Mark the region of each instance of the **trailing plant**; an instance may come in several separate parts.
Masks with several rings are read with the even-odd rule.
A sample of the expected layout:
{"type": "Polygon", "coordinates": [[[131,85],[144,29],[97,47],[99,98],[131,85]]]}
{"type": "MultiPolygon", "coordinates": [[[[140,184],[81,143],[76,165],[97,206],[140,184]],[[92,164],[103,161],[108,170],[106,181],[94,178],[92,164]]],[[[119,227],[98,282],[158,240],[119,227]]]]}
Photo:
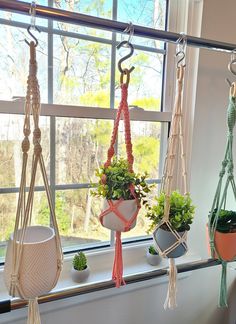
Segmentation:
{"type": "Polygon", "coordinates": [[[81,251],[76,254],[75,255],[73,259],[73,266],[75,270],[81,271],[86,269],[87,267],[87,259],[85,255],[85,254],[81,251]]]}
{"type": "Polygon", "coordinates": [[[111,165],[106,168],[103,165],[101,168],[96,170],[96,176],[99,178],[99,182],[95,192],[93,192],[93,195],[106,198],[108,200],[119,200],[121,197],[125,200],[129,200],[134,198],[130,190],[130,185],[133,184],[135,193],[138,200],[144,204],[148,203],[147,202],[146,197],[154,185],[150,185],[146,182],[147,172],[142,175],[129,171],[128,164],[127,160],[120,158],[114,157],[111,163],[111,165]]]}
{"type": "Polygon", "coordinates": [[[158,255],[158,253],[152,244],[149,248],[149,250],[148,250],[151,255],[158,255]]]}
{"type": "MultiPolygon", "coordinates": [[[[219,213],[218,219],[217,221],[216,230],[223,233],[229,233],[236,232],[236,211],[227,210],[221,209],[219,213]]],[[[213,222],[215,218],[217,213],[217,209],[214,209],[213,213],[212,214],[213,216],[211,221],[213,222]]]]}
{"type": "MultiPolygon", "coordinates": [[[[187,231],[190,230],[190,225],[192,224],[195,210],[195,206],[193,205],[189,194],[182,195],[177,191],[173,191],[170,196],[169,222],[171,223],[172,228],[179,232],[187,231]]],[[[146,217],[150,219],[152,223],[151,224],[148,230],[148,233],[152,232],[155,228],[162,220],[164,216],[164,210],[166,195],[163,191],[158,197],[155,197],[156,203],[152,206],[146,205],[147,211],[146,217]]],[[[168,228],[164,223],[162,228],[168,230],[168,228]]]]}

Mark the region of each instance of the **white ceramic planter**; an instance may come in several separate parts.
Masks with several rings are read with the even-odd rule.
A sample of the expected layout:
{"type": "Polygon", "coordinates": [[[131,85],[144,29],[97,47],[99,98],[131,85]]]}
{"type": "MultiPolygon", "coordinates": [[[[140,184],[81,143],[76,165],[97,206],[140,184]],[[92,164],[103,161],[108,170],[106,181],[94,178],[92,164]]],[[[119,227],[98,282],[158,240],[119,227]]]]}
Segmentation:
{"type": "MultiPolygon", "coordinates": [[[[163,252],[164,251],[175,243],[177,240],[175,236],[172,232],[165,230],[159,227],[159,228],[156,229],[153,234],[154,244],[157,244],[160,248],[163,252]]],[[[176,258],[184,255],[187,251],[187,250],[183,244],[181,242],[175,249],[167,254],[167,257],[170,258],[176,258]]],[[[181,237],[183,236],[185,232],[178,232],[178,233],[181,237]]]]}
{"type": "Polygon", "coordinates": [[[159,254],[153,255],[154,254],[150,254],[149,249],[148,247],[146,254],[146,258],[148,263],[153,266],[158,266],[156,265],[160,264],[162,258],[161,257],[159,254]]]}
{"type": "Polygon", "coordinates": [[[79,282],[83,282],[86,281],[90,274],[90,269],[87,265],[87,268],[83,270],[79,271],[80,270],[75,270],[74,267],[72,267],[71,272],[71,276],[73,281],[79,283],[79,282]]]}
{"type": "MultiPolygon", "coordinates": [[[[27,228],[23,245],[23,250],[19,275],[19,283],[23,296],[18,296],[29,299],[48,293],[56,284],[59,276],[57,264],[57,254],[55,234],[53,228],[42,226],[31,226],[27,228]]],[[[4,271],[4,278],[6,286],[9,291],[12,271],[13,253],[12,249],[13,248],[12,235],[8,243],[4,271]]],[[[20,233],[21,229],[17,232],[20,233]]]]}
{"type": "MultiPolygon", "coordinates": [[[[106,214],[101,221],[102,225],[107,228],[113,230],[117,231],[124,232],[125,223],[113,212],[109,212],[111,213],[106,214]]],[[[119,212],[121,213],[126,220],[130,220],[132,218],[138,207],[136,202],[133,198],[133,200],[125,200],[120,203],[118,207],[119,212]]],[[[107,200],[104,200],[104,205],[103,210],[106,210],[109,206],[107,200]]],[[[136,224],[136,217],[131,226],[131,228],[134,228],[136,224]]],[[[114,203],[118,202],[116,200],[112,200],[113,204],[114,203]]]]}

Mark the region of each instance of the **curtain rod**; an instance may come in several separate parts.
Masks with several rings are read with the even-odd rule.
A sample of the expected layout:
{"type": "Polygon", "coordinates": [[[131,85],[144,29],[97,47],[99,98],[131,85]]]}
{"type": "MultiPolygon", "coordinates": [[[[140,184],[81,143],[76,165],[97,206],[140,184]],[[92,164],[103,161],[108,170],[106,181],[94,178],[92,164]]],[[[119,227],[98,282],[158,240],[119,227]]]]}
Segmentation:
{"type": "MultiPolygon", "coordinates": [[[[87,285],[70,287],[51,292],[49,294],[39,297],[38,301],[40,305],[41,304],[45,303],[73,297],[84,294],[114,288],[114,282],[110,280],[102,282],[87,285]]],[[[168,275],[168,269],[159,269],[148,272],[127,276],[125,278],[126,284],[130,284],[144,281],[167,275],[168,275]]],[[[205,260],[197,261],[177,266],[178,273],[184,273],[190,271],[206,268],[219,265],[221,264],[218,260],[210,259],[205,260]]],[[[8,300],[4,300],[0,301],[0,314],[6,313],[25,307],[27,304],[27,302],[23,300],[17,299],[8,300]]]]}
{"type": "MultiPolygon", "coordinates": [[[[127,23],[116,21],[88,15],[72,12],[50,7],[39,5],[37,5],[36,10],[36,16],[47,19],[52,19],[57,21],[80,25],[88,27],[106,30],[121,33],[126,29],[127,23]]],[[[154,39],[163,41],[168,42],[175,42],[183,35],[178,33],[164,31],[138,25],[134,25],[134,35],[136,36],[154,39]]],[[[186,35],[187,39],[187,44],[194,47],[210,49],[214,50],[231,52],[236,48],[236,44],[227,43],[219,41],[207,39],[191,36],[186,35]]],[[[31,4],[22,1],[10,0],[0,0],[0,9],[28,15],[30,10],[31,4]]]]}

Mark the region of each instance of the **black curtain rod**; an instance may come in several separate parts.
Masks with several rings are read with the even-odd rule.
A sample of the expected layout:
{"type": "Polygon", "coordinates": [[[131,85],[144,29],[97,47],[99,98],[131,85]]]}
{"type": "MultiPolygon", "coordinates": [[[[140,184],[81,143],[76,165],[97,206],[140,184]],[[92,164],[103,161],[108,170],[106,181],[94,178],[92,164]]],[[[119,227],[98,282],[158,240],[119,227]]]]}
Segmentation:
{"type": "MultiPolygon", "coordinates": [[[[76,24],[88,27],[116,32],[121,33],[126,29],[127,23],[116,21],[88,15],[72,12],[50,7],[40,5],[36,5],[36,16],[47,19],[52,19],[58,21],[74,24],[76,24]]],[[[163,41],[168,42],[176,42],[182,35],[182,34],[164,31],[137,25],[134,25],[134,35],[136,36],[154,39],[163,41]]],[[[236,44],[232,44],[213,40],[190,36],[186,35],[188,45],[200,48],[205,48],[215,50],[231,52],[236,48],[236,44]]],[[[0,0],[0,9],[28,15],[30,10],[31,4],[22,1],[10,0],[0,0]]]]}
{"type": "MultiPolygon", "coordinates": [[[[98,291],[109,289],[115,287],[113,281],[109,280],[110,281],[106,281],[98,283],[79,286],[70,287],[63,289],[51,292],[49,294],[42,296],[38,299],[39,304],[60,300],[98,291]]],[[[168,275],[168,269],[166,268],[164,269],[159,269],[148,272],[140,273],[128,276],[125,277],[126,284],[133,284],[131,283],[141,282],[159,277],[168,275]]],[[[221,263],[217,260],[211,259],[207,259],[205,260],[197,261],[177,266],[178,273],[183,273],[219,265],[221,263]]],[[[28,304],[26,301],[18,299],[13,299],[11,300],[4,300],[0,301],[0,314],[7,313],[24,307],[28,304]]]]}

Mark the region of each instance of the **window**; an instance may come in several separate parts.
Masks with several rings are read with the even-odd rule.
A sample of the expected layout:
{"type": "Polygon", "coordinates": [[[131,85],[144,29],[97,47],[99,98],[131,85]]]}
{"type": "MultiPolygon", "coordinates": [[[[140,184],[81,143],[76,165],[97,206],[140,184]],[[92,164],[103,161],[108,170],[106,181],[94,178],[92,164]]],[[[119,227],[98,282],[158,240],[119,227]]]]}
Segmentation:
{"type": "MultiPolygon", "coordinates": [[[[116,70],[116,63],[122,52],[117,53],[116,47],[122,36],[113,32],[100,30],[36,18],[36,24],[42,28],[37,49],[38,67],[38,76],[41,92],[43,116],[40,121],[42,132],[43,150],[64,249],[67,251],[78,246],[94,247],[104,244],[109,245],[114,239],[114,234],[102,227],[97,219],[101,208],[101,201],[91,196],[91,182],[95,182],[94,171],[105,159],[112,129],[114,114],[113,108],[117,106],[121,94],[118,88],[119,76],[116,70]]],[[[19,107],[23,107],[22,99],[17,102],[11,101],[13,96],[24,97],[28,72],[28,48],[24,41],[27,36],[26,29],[30,20],[27,16],[5,12],[0,12],[0,34],[4,36],[0,42],[0,156],[0,257],[4,257],[6,242],[13,229],[19,183],[21,163],[21,148],[23,116],[19,114],[19,107]]],[[[128,63],[135,66],[135,72],[132,73],[129,91],[129,105],[140,107],[132,110],[132,131],[136,170],[142,172],[147,169],[151,182],[159,183],[159,170],[162,160],[161,149],[164,143],[167,117],[163,117],[162,108],[163,79],[165,56],[165,46],[162,42],[134,37],[135,53],[128,63]]],[[[40,0],[38,4],[52,6],[62,9],[80,12],[110,19],[117,19],[164,30],[166,25],[167,7],[167,0],[142,0],[130,1],[104,0],[88,1],[40,0]]],[[[48,208],[44,188],[39,176],[37,183],[34,205],[34,222],[48,225],[48,208]]],[[[124,240],[128,238],[134,240],[145,236],[148,224],[141,211],[136,228],[123,236],[124,240]]],[[[121,127],[116,151],[121,155],[124,151],[123,132],[121,127]]]]}

